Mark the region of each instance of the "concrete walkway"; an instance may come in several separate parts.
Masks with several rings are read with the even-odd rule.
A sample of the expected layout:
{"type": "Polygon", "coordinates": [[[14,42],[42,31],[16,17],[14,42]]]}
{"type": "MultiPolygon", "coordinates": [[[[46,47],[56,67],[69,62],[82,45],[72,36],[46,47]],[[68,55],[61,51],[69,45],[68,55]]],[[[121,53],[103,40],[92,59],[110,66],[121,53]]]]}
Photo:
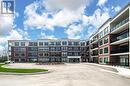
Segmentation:
{"type": "Polygon", "coordinates": [[[22,76],[14,75],[0,75],[0,86],[130,86],[130,79],[127,78],[119,75],[117,74],[116,73],[116,71],[112,69],[95,66],[85,63],[72,64],[58,65],[50,65],[52,66],[45,65],[41,65],[29,64],[22,63],[18,64],[12,64],[6,67],[19,68],[42,68],[49,69],[53,71],[54,72],[46,74],[32,75],[20,75],[22,76]],[[108,72],[108,71],[112,71],[112,72],[108,72]]]}

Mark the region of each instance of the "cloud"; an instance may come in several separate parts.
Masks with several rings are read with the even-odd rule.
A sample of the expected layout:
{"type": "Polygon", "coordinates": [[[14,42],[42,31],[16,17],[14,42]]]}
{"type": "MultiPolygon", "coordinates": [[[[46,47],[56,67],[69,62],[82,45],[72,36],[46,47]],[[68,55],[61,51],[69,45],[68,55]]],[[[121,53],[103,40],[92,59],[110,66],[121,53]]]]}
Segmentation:
{"type": "Polygon", "coordinates": [[[100,9],[96,9],[93,15],[91,16],[89,16],[83,15],[83,24],[86,25],[91,25],[95,27],[96,28],[100,27],[106,20],[110,18],[110,16],[108,11],[103,11],[100,9]]]}
{"type": "Polygon", "coordinates": [[[54,10],[65,9],[74,11],[75,10],[79,9],[80,7],[84,7],[89,5],[92,0],[75,0],[77,1],[73,0],[46,0],[48,1],[44,2],[46,9],[50,10],[54,10]]]}
{"type": "Polygon", "coordinates": [[[40,39],[58,39],[53,35],[46,35],[45,33],[41,32],[40,39]]]}
{"type": "Polygon", "coordinates": [[[94,15],[89,16],[83,15],[82,19],[83,17],[82,22],[83,20],[83,27],[86,28],[87,28],[86,33],[84,33],[82,37],[86,37],[87,40],[101,25],[106,21],[106,20],[110,18],[109,11],[109,9],[105,8],[99,9],[101,8],[99,8],[95,10],[93,14],[94,15]]]}
{"type": "Polygon", "coordinates": [[[88,6],[91,1],[92,0],[76,0],[78,1],[72,0],[46,0],[44,1],[34,2],[31,4],[27,6],[26,7],[25,12],[24,10],[25,15],[25,19],[24,23],[25,27],[30,28],[34,28],[48,30],[52,30],[52,31],[54,30],[54,26],[57,26],[66,27],[76,21],[79,21],[82,17],[83,12],[84,14],[84,8],[85,10],[86,6],[88,6]],[[36,12],[41,8],[39,7],[43,7],[46,9],[40,13],[36,12]],[[47,17],[50,15],[53,17],[51,18],[47,17]],[[40,3],[41,2],[43,3],[40,3]],[[74,3],[76,4],[73,4],[74,3]]]}
{"type": "Polygon", "coordinates": [[[0,36],[10,34],[8,33],[12,31],[11,30],[15,27],[14,20],[16,18],[20,15],[18,14],[20,13],[16,12],[13,14],[0,14],[0,36]]]}
{"type": "Polygon", "coordinates": [[[0,35],[8,34],[12,29],[13,23],[13,16],[8,15],[10,16],[4,16],[0,15],[0,35]]]}
{"type": "MultiPolygon", "coordinates": [[[[55,26],[58,26],[66,28],[64,32],[65,33],[67,34],[68,38],[81,38],[85,35],[86,36],[86,33],[89,34],[90,36],[90,32],[89,31],[93,32],[94,31],[99,27],[110,17],[109,13],[109,9],[104,6],[104,5],[107,1],[108,0],[98,0],[97,6],[103,6],[102,8],[97,8],[94,13],[90,16],[85,15],[85,13],[84,13],[87,6],[89,6],[92,0],[56,0],[43,0],[45,1],[39,0],[41,1],[36,1],[27,6],[26,7],[24,12],[25,16],[25,19],[24,24],[26,28],[31,28],[35,29],[48,30],[53,31],[55,30],[55,26]],[[78,21],[82,21],[82,23],[76,24],[74,23],[76,22],[80,22],[78,21]],[[93,29],[95,30],[90,30],[90,28],[93,29]],[[45,8],[43,9],[41,11],[41,8],[45,8]],[[84,29],[86,32],[84,34],[84,29]],[[87,28],[89,30],[87,31],[86,30],[87,28]],[[93,28],[89,27],[92,26],[93,28]],[[49,17],[50,16],[52,17],[49,17]]],[[[45,38],[55,38],[54,35],[47,35],[44,33],[40,35],[44,36],[42,37],[45,38]]]]}
{"type": "Polygon", "coordinates": [[[29,40],[29,36],[30,37],[27,31],[23,30],[19,28],[17,28],[17,32],[19,32],[19,33],[22,37],[22,39],[29,40]]]}
{"type": "Polygon", "coordinates": [[[46,13],[42,13],[42,15],[41,15],[36,12],[38,8],[39,4],[40,3],[35,2],[27,6],[26,7],[24,12],[25,16],[25,21],[24,22],[25,28],[33,28],[42,29],[46,29],[53,30],[53,27],[51,27],[51,23],[49,23],[48,14],[46,13]]]}
{"type": "Polygon", "coordinates": [[[98,0],[97,6],[104,6],[104,4],[108,1],[106,0],[98,0]]]}
{"type": "MultiPolygon", "coordinates": [[[[13,29],[13,24],[15,16],[18,16],[18,13],[15,12],[13,16],[13,14],[2,14],[0,13],[0,36],[7,34],[13,29]]],[[[4,7],[1,9],[0,8],[0,12],[2,9],[4,10],[7,8],[4,7]]],[[[4,0],[0,0],[0,2],[3,1],[4,0]]],[[[1,7],[1,3],[0,3],[0,7],[1,7]]],[[[10,9],[9,11],[12,13],[10,9]]]]}
{"type": "Polygon", "coordinates": [[[65,30],[65,32],[68,36],[68,38],[69,38],[72,39],[70,38],[80,39],[81,37],[81,33],[83,30],[84,29],[82,25],[81,24],[77,25],[73,24],[69,26],[67,30],[65,30]]]}
{"type": "Polygon", "coordinates": [[[17,31],[15,30],[10,30],[12,31],[8,33],[10,34],[6,36],[0,36],[0,44],[4,44],[7,43],[8,40],[19,40],[23,39],[21,34],[17,31]]]}
{"type": "Polygon", "coordinates": [[[117,12],[118,12],[122,9],[121,8],[120,6],[116,6],[115,8],[114,6],[114,11],[117,12]]]}
{"type": "Polygon", "coordinates": [[[7,50],[8,45],[6,44],[8,44],[8,40],[19,40],[28,39],[28,33],[23,31],[20,29],[14,30],[14,29],[10,31],[8,35],[4,36],[0,36],[0,48],[1,52],[0,50],[1,54],[0,52],[1,55],[4,48],[5,49],[7,50]],[[26,36],[26,37],[25,38],[25,36],[26,36]]]}
{"type": "Polygon", "coordinates": [[[61,11],[54,15],[54,18],[51,20],[54,21],[54,25],[57,26],[67,27],[69,25],[76,21],[79,21],[81,19],[82,15],[81,11],[80,13],[81,10],[73,11],[65,10],[65,9],[61,11]],[[76,14],[76,15],[75,16],[75,14],[76,14]]]}

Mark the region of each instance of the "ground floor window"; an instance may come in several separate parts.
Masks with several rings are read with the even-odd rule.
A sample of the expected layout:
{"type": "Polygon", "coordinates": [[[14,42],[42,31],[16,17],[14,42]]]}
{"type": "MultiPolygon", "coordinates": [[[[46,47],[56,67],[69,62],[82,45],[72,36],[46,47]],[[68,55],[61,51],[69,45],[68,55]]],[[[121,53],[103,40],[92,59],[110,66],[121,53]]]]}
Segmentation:
{"type": "Polygon", "coordinates": [[[108,57],[105,57],[104,59],[104,63],[108,63],[108,59],[109,61],[108,57]]]}
{"type": "Polygon", "coordinates": [[[100,60],[100,63],[103,63],[103,58],[98,59],[100,60]]]}
{"type": "Polygon", "coordinates": [[[120,64],[125,66],[129,65],[129,60],[128,56],[120,56],[120,64]]]}

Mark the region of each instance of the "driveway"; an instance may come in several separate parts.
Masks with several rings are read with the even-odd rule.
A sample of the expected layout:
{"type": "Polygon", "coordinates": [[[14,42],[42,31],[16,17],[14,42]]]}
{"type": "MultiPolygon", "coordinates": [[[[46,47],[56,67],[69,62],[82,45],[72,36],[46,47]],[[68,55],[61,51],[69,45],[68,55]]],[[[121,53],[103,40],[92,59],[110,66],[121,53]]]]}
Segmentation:
{"type": "Polygon", "coordinates": [[[52,71],[54,72],[52,72],[47,74],[31,75],[0,75],[0,86],[130,86],[130,79],[127,78],[112,72],[116,72],[116,70],[107,68],[100,67],[85,63],[70,64],[60,65],[37,65],[33,64],[19,63],[14,63],[16,64],[11,64],[8,66],[6,67],[19,68],[46,68],[52,71]]]}

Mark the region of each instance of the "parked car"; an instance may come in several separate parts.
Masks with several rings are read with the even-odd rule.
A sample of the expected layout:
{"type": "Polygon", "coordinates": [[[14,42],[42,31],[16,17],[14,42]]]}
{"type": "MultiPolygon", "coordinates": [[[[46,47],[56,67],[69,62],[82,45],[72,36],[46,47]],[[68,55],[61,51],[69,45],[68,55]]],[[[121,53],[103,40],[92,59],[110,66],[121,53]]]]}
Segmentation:
{"type": "Polygon", "coordinates": [[[5,65],[6,64],[14,63],[14,61],[5,61],[5,65]]]}
{"type": "Polygon", "coordinates": [[[5,64],[7,64],[11,63],[11,61],[5,61],[5,64]]]}

